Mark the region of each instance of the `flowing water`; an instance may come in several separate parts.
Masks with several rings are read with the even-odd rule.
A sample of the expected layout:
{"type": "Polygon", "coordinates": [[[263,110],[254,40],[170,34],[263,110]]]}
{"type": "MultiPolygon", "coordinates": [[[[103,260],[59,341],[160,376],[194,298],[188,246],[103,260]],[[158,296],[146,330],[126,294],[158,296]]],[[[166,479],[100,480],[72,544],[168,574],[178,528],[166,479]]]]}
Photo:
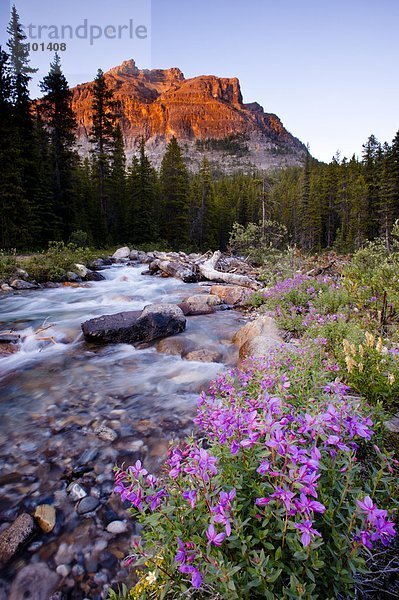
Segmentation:
{"type": "Polygon", "coordinates": [[[220,363],[183,360],[179,354],[160,353],[155,344],[138,347],[124,344],[97,346],[85,343],[79,326],[83,321],[99,315],[142,309],[145,305],[159,302],[178,303],[185,297],[206,291],[198,284],[184,284],[177,279],[143,276],[143,266],[116,265],[101,272],[107,280],[78,287],[63,287],[4,295],[0,300],[0,332],[17,332],[23,340],[19,352],[0,358],[0,487],[0,529],[4,528],[22,512],[32,513],[39,503],[55,505],[57,513],[56,527],[51,534],[37,533],[27,550],[8,565],[2,586],[6,588],[24,566],[46,563],[51,571],[58,569],[61,598],[106,598],[107,585],[127,576],[121,561],[128,548],[134,525],[128,522],[126,532],[118,535],[107,532],[106,527],[112,521],[126,519],[127,513],[118,499],[112,496],[112,469],[114,464],[142,459],[153,469],[159,469],[170,439],[190,433],[197,395],[219,372],[236,361],[236,349],[230,341],[244,319],[235,311],[219,311],[210,315],[188,317],[186,331],[168,341],[169,352],[204,348],[218,352],[220,363]],[[77,502],[66,489],[73,482],[79,483],[92,500],[94,511],[80,515],[77,502]],[[103,423],[119,436],[113,442],[101,439],[94,430],[103,423]]]}

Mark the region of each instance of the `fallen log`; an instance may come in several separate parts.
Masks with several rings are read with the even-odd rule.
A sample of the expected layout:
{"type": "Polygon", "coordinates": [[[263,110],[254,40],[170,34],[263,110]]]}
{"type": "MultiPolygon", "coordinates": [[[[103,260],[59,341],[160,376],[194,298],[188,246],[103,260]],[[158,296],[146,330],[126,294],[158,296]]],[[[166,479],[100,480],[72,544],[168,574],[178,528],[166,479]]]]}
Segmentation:
{"type": "Polygon", "coordinates": [[[237,285],[250,288],[255,290],[258,289],[259,285],[253,278],[243,275],[219,271],[215,268],[222,255],[221,251],[215,251],[211,258],[198,265],[199,273],[206,279],[219,283],[225,283],[237,285]]]}
{"type": "Polygon", "coordinates": [[[191,267],[181,263],[174,261],[170,261],[166,260],[156,259],[150,263],[149,268],[150,272],[155,272],[159,270],[166,273],[171,276],[178,278],[187,283],[196,282],[197,278],[196,274],[191,267]]]}

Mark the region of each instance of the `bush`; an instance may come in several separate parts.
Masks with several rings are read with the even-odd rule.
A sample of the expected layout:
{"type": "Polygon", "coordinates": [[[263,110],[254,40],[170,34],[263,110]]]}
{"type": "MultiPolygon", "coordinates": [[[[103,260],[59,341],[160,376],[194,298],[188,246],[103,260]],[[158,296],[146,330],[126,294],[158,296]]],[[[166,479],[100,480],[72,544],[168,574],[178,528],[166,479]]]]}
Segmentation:
{"type": "Polygon", "coordinates": [[[351,387],[356,390],[372,403],[382,402],[385,408],[392,412],[398,408],[399,404],[399,349],[391,346],[380,337],[378,338],[367,331],[362,342],[358,346],[345,339],[343,345],[347,373],[346,378],[351,387]]]}
{"type": "Polygon", "coordinates": [[[71,245],[77,248],[83,248],[87,246],[88,237],[87,233],[81,230],[77,230],[73,232],[72,233],[69,241],[71,245]]]}
{"type": "Polygon", "coordinates": [[[7,279],[12,276],[15,271],[17,267],[16,255],[7,253],[0,251],[0,280],[7,279]]]}
{"type": "Polygon", "coordinates": [[[264,225],[262,224],[249,223],[246,227],[234,222],[229,241],[229,246],[233,252],[245,255],[258,264],[262,264],[264,260],[279,256],[287,241],[287,230],[284,225],[273,221],[267,220],[264,225]]]}
{"type": "Polygon", "coordinates": [[[23,266],[29,274],[29,276],[38,282],[59,281],[65,276],[66,271],[73,270],[76,263],[82,263],[86,264],[93,258],[99,254],[86,248],[76,248],[75,244],[60,242],[56,242],[50,242],[47,251],[34,255],[25,261],[23,266]]]}
{"type": "Polygon", "coordinates": [[[387,546],[395,532],[385,508],[376,508],[375,502],[386,502],[395,479],[389,473],[388,459],[378,449],[369,447],[367,465],[356,458],[358,446],[368,442],[373,435],[371,419],[364,415],[360,404],[347,396],[348,388],[336,380],[328,383],[329,369],[319,369],[326,356],[317,343],[313,348],[292,353],[277,353],[268,359],[249,362],[246,370],[223,375],[212,386],[208,395],[202,394],[196,420],[203,437],[199,440],[191,439],[172,448],[160,479],[149,475],[139,460],[134,466],[116,472],[116,491],[131,504],[144,527],[142,540],[136,539],[129,562],[148,567],[128,596],[132,599],[203,597],[228,599],[259,598],[313,598],[334,599],[340,594],[353,595],[353,574],[363,568],[365,555],[376,542],[387,546]]]}

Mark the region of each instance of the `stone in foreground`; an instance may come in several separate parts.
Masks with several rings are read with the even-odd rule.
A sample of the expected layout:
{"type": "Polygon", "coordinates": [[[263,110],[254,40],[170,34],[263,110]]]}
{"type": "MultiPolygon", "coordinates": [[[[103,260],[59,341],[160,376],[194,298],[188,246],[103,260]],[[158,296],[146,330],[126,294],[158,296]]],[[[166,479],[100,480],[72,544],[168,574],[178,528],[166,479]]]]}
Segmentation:
{"type": "Polygon", "coordinates": [[[24,599],[35,600],[48,600],[53,592],[56,588],[59,581],[59,576],[50,570],[44,562],[28,565],[20,570],[12,585],[10,593],[9,600],[20,600],[24,599]]]}
{"type": "Polygon", "coordinates": [[[122,247],[115,251],[115,253],[111,257],[117,260],[128,258],[129,258],[130,253],[130,249],[127,247],[122,247]]]}
{"type": "Polygon", "coordinates": [[[34,516],[43,532],[49,533],[53,530],[56,523],[56,512],[54,506],[46,504],[37,505],[34,516]]]}
{"type": "Polygon", "coordinates": [[[131,311],[98,317],[85,322],[81,326],[85,339],[92,342],[103,343],[125,343],[132,344],[142,342],[150,342],[157,339],[177,334],[183,331],[186,325],[186,320],[182,311],[178,306],[171,304],[158,304],[145,307],[143,311],[131,311]]]}
{"type": "Polygon", "coordinates": [[[215,295],[221,299],[224,303],[231,305],[242,305],[249,298],[252,293],[252,291],[242,286],[236,286],[232,285],[228,286],[216,285],[211,287],[210,293],[215,295]]]}
{"type": "Polygon", "coordinates": [[[87,341],[102,343],[133,343],[138,341],[137,328],[137,320],[141,313],[140,311],[126,311],[128,312],[119,313],[112,315],[105,315],[86,321],[81,325],[84,336],[87,341]]]}
{"type": "Polygon", "coordinates": [[[32,518],[28,513],[23,513],[6,529],[0,533],[0,566],[4,566],[30,538],[34,530],[34,523],[32,518]]]}

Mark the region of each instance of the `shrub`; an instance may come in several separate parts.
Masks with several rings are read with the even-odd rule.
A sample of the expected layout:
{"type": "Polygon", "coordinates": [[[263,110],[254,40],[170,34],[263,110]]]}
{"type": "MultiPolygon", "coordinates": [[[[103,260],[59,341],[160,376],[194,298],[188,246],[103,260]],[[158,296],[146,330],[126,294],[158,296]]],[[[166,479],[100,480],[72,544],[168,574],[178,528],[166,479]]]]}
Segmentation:
{"type": "Polygon", "coordinates": [[[0,279],[6,279],[13,275],[17,267],[16,255],[7,253],[0,251],[0,279]]]}
{"type": "Polygon", "coordinates": [[[311,350],[300,350],[295,353],[277,353],[267,359],[249,362],[245,371],[238,370],[222,376],[212,385],[209,394],[201,396],[196,422],[203,436],[172,447],[160,479],[150,475],[139,460],[134,466],[116,472],[116,491],[132,505],[132,511],[145,526],[142,540],[136,539],[128,562],[148,566],[128,596],[133,599],[203,597],[232,599],[253,598],[313,598],[334,599],[339,594],[353,595],[353,576],[364,565],[364,554],[376,543],[387,545],[395,532],[385,508],[377,508],[375,502],[386,501],[393,483],[387,458],[377,448],[369,450],[367,465],[356,459],[359,444],[367,443],[373,435],[371,419],[363,414],[360,404],[347,396],[348,388],[336,380],[327,383],[331,370],[318,368],[325,359],[322,346],[315,344],[311,350]]]}
{"type": "Polygon", "coordinates": [[[345,339],[343,345],[347,374],[346,379],[350,385],[372,403],[382,402],[387,409],[391,411],[397,409],[399,402],[399,348],[391,347],[389,343],[385,343],[381,337],[377,337],[366,331],[363,343],[356,345],[345,339]]]}
{"type": "Polygon", "coordinates": [[[264,224],[260,223],[249,223],[246,227],[234,222],[229,241],[229,246],[233,252],[246,255],[255,262],[262,264],[264,259],[271,256],[277,257],[286,244],[287,240],[287,230],[285,226],[275,221],[267,220],[264,224]]]}
{"type": "Polygon", "coordinates": [[[69,241],[71,245],[77,248],[83,248],[87,246],[88,237],[87,233],[81,230],[77,230],[72,232],[71,236],[69,241]]]}

